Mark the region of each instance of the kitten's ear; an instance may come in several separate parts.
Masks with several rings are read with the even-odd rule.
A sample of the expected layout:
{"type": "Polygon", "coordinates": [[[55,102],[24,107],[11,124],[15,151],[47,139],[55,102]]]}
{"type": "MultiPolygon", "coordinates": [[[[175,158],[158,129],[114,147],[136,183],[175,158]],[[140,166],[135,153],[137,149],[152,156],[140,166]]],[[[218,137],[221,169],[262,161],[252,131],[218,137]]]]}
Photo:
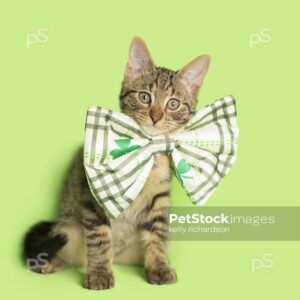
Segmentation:
{"type": "Polygon", "coordinates": [[[125,77],[128,77],[133,78],[140,74],[142,72],[149,71],[153,71],[154,69],[154,64],[151,57],[150,53],[144,41],[139,37],[135,37],[132,42],[129,51],[129,55],[128,60],[125,71],[125,77]]]}
{"type": "Polygon", "coordinates": [[[210,61],[210,57],[207,55],[203,55],[198,57],[181,69],[178,74],[179,78],[183,81],[183,83],[187,85],[191,93],[197,95],[198,92],[203,82],[209,66],[210,61]]]}

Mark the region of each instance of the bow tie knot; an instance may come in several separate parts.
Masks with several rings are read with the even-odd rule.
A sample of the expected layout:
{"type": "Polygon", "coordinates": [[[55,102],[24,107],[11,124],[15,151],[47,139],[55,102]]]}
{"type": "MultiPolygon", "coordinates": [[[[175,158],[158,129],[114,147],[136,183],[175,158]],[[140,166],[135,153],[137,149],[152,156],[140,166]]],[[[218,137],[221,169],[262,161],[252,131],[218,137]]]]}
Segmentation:
{"type": "Polygon", "coordinates": [[[175,146],[175,139],[172,137],[168,135],[159,135],[151,137],[150,141],[151,145],[151,151],[153,155],[168,154],[169,154],[174,150],[175,146]]]}

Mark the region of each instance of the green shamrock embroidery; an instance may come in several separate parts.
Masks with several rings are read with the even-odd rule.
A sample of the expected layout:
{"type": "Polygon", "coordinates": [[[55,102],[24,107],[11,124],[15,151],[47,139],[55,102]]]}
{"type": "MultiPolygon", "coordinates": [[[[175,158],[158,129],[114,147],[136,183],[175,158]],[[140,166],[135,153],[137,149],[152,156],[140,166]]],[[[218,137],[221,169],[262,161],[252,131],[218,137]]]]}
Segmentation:
{"type": "Polygon", "coordinates": [[[137,149],[142,147],[139,145],[133,145],[129,147],[130,143],[131,143],[131,139],[118,139],[120,140],[115,140],[115,143],[118,145],[119,149],[112,149],[114,150],[110,151],[110,155],[115,159],[121,156],[137,149]]]}
{"type": "Polygon", "coordinates": [[[181,184],[183,184],[183,178],[188,179],[193,179],[193,177],[182,175],[188,172],[191,168],[191,166],[185,159],[181,159],[178,164],[176,168],[176,172],[178,175],[179,181],[180,179],[181,184]]]}

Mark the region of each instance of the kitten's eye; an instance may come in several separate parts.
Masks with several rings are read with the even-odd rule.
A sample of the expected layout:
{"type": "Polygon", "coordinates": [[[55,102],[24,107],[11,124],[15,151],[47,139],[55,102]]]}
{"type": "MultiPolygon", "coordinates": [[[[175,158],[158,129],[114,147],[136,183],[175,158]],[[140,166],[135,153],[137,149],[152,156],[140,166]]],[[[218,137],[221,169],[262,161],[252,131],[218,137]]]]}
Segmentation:
{"type": "Polygon", "coordinates": [[[180,103],[180,101],[176,99],[170,99],[167,103],[167,108],[171,110],[175,110],[179,107],[180,103]]]}
{"type": "Polygon", "coordinates": [[[145,104],[149,104],[151,102],[151,98],[149,94],[145,92],[140,92],[139,94],[139,98],[141,102],[145,104]]]}

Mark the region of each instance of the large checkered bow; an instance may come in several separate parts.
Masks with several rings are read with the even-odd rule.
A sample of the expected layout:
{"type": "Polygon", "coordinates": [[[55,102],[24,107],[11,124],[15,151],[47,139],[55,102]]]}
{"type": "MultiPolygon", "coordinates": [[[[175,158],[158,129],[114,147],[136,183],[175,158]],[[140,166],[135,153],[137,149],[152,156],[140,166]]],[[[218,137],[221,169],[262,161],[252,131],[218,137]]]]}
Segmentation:
{"type": "Polygon", "coordinates": [[[191,199],[193,203],[201,205],[206,202],[221,180],[225,176],[236,159],[238,131],[236,116],[235,101],[232,96],[226,96],[205,107],[196,113],[188,123],[182,132],[172,136],[168,135],[148,136],[135,121],[126,115],[104,108],[93,106],[88,109],[85,128],[84,165],[90,189],[95,198],[105,211],[108,217],[115,218],[135,200],[142,189],[150,173],[156,155],[166,154],[171,156],[176,175],[191,199]]]}

